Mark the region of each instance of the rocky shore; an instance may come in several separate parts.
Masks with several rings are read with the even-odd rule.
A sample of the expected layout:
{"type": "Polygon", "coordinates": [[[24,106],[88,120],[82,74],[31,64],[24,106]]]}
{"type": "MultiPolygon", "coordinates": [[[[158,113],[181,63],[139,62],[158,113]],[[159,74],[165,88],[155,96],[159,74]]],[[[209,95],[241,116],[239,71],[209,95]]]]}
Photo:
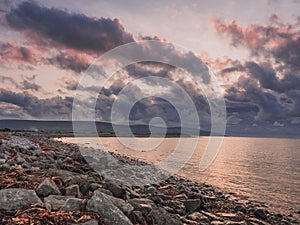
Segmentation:
{"type": "MultiPolygon", "coordinates": [[[[52,140],[44,134],[18,133],[0,133],[0,224],[83,224],[87,225],[106,224],[116,225],[145,224],[171,225],[184,224],[196,225],[201,224],[251,225],[280,224],[300,224],[295,215],[283,215],[270,212],[265,205],[250,201],[241,202],[230,194],[223,192],[208,184],[196,182],[179,177],[171,176],[158,184],[127,185],[116,180],[109,180],[89,167],[76,146],[52,140]]],[[[142,165],[140,161],[117,155],[124,163],[142,165]]]]}

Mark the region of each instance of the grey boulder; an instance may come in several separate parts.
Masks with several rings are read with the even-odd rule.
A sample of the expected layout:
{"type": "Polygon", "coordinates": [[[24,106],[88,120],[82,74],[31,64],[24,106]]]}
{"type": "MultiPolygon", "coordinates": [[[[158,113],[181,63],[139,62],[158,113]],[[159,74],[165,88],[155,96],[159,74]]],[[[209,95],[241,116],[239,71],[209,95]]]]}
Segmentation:
{"type": "Polygon", "coordinates": [[[96,212],[97,213],[104,217],[108,224],[113,225],[132,225],[132,223],[131,222],[119,208],[113,204],[111,200],[103,193],[99,191],[96,191],[94,195],[87,203],[87,210],[96,212]]]}
{"type": "Polygon", "coordinates": [[[37,203],[42,204],[41,200],[38,197],[35,192],[36,191],[18,188],[10,188],[12,189],[8,189],[0,190],[0,209],[9,210],[17,209],[19,208],[28,207],[32,204],[33,204],[37,203]]]}
{"type": "Polygon", "coordinates": [[[53,182],[50,178],[46,178],[38,187],[36,191],[39,196],[42,197],[46,197],[50,195],[61,195],[61,193],[56,185],[54,181],[53,182]]]}

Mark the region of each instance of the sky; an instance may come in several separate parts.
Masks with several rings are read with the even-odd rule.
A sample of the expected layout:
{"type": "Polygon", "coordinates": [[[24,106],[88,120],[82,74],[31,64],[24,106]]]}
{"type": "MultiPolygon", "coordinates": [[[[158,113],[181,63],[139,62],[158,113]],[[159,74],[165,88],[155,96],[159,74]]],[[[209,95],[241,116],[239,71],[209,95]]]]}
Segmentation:
{"type": "MultiPolygon", "coordinates": [[[[296,0],[212,1],[182,0],[166,1],[147,1],[141,0],[123,1],[93,0],[81,1],[67,0],[63,1],[55,0],[42,1],[0,0],[0,119],[72,120],[72,103],[77,92],[97,94],[96,119],[103,121],[111,121],[111,108],[116,99],[122,99],[119,95],[125,86],[136,79],[150,75],[169,79],[182,87],[195,104],[203,129],[210,129],[210,109],[205,94],[191,79],[189,72],[163,64],[145,62],[129,65],[114,75],[99,95],[96,91],[95,84],[76,90],[87,69],[102,55],[119,46],[130,43],[138,43],[143,40],[155,40],[165,47],[162,53],[180,63],[196,66],[207,67],[215,75],[226,105],[227,121],[227,134],[233,134],[280,136],[299,136],[300,124],[300,1],[296,0]],[[188,51],[182,52],[173,46],[178,46],[188,51]]],[[[178,112],[170,102],[156,97],[149,97],[136,102],[130,113],[129,120],[133,123],[149,123],[153,117],[161,117],[170,127],[180,124],[178,112]]],[[[172,93],[172,88],[157,85],[155,88],[174,98],[178,93],[172,93]]],[[[155,49],[150,48],[146,51],[152,55],[156,54],[155,49]]]]}

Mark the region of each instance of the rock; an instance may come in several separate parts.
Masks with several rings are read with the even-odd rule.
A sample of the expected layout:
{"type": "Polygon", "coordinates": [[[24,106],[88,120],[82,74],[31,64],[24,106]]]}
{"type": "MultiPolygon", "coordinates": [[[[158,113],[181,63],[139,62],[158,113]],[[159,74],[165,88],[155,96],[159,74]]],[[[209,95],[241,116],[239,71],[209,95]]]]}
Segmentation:
{"type": "Polygon", "coordinates": [[[174,218],[163,209],[161,208],[154,208],[149,215],[153,217],[155,221],[155,224],[160,225],[180,225],[183,223],[178,219],[176,219],[174,218]]]}
{"type": "Polygon", "coordinates": [[[130,204],[125,202],[125,200],[114,197],[110,195],[105,195],[114,205],[118,207],[121,211],[127,215],[127,216],[131,214],[131,213],[134,209],[134,207],[130,204]]]}
{"type": "Polygon", "coordinates": [[[146,194],[154,195],[156,191],[156,188],[152,186],[145,188],[144,193],[145,191],[145,195],[146,194]]]}
{"type": "Polygon", "coordinates": [[[246,224],[249,225],[247,224],[254,225],[270,225],[270,223],[265,222],[255,218],[250,218],[246,220],[246,224]]]}
{"type": "Polygon", "coordinates": [[[46,178],[38,187],[36,191],[38,195],[42,197],[46,197],[50,195],[61,195],[61,193],[56,185],[54,181],[53,182],[50,178],[46,178]]]}
{"type": "MultiPolygon", "coordinates": [[[[84,185],[87,184],[87,175],[84,175],[80,174],[65,170],[51,169],[50,168],[49,173],[50,175],[54,176],[58,176],[62,178],[63,183],[67,185],[78,184],[80,188],[84,185]]],[[[81,192],[83,193],[82,189],[81,192]]]]}
{"type": "Polygon", "coordinates": [[[0,190],[0,209],[9,210],[11,210],[25,207],[29,207],[31,204],[38,203],[42,204],[41,200],[39,199],[34,190],[29,190],[18,188],[10,188],[12,189],[8,189],[0,190]]]}
{"type": "Polygon", "coordinates": [[[110,181],[110,182],[105,183],[103,186],[103,188],[107,189],[112,192],[114,196],[118,198],[122,198],[124,199],[126,195],[126,189],[122,188],[120,185],[115,182],[110,181]]]}
{"type": "Polygon", "coordinates": [[[187,216],[187,218],[195,221],[199,221],[200,219],[203,215],[202,214],[198,212],[195,212],[187,216]]]}
{"type": "Polygon", "coordinates": [[[186,200],[182,201],[182,202],[185,206],[188,211],[191,212],[195,211],[195,210],[201,206],[201,200],[199,199],[190,199],[186,200]]]}
{"type": "Polygon", "coordinates": [[[129,188],[126,188],[127,194],[128,192],[129,197],[134,198],[140,198],[141,197],[140,194],[139,195],[136,191],[129,188]]]}
{"type": "Polygon", "coordinates": [[[2,165],[6,163],[6,159],[0,159],[0,165],[2,165]]]}
{"type": "Polygon", "coordinates": [[[247,213],[247,209],[245,207],[238,205],[237,205],[234,210],[236,211],[234,212],[240,212],[247,213]]]}
{"type": "Polygon", "coordinates": [[[75,211],[82,210],[84,207],[84,200],[77,198],[69,198],[61,208],[60,210],[69,211],[75,211]]]}
{"type": "Polygon", "coordinates": [[[100,214],[106,220],[108,224],[115,225],[132,225],[131,221],[130,221],[118,207],[114,205],[110,199],[103,193],[99,191],[96,191],[93,197],[88,201],[87,206],[87,210],[96,212],[100,214]]]}
{"type": "Polygon", "coordinates": [[[147,224],[147,223],[142,212],[134,210],[131,214],[130,216],[131,220],[135,223],[133,224],[147,224]]]}
{"type": "Polygon", "coordinates": [[[72,225],[98,225],[98,221],[96,220],[91,220],[87,221],[83,223],[75,223],[77,224],[73,223],[72,225]]]}
{"type": "Polygon", "coordinates": [[[175,199],[180,200],[185,200],[189,198],[186,196],[187,195],[183,193],[175,196],[174,197],[175,199]]]}
{"type": "Polygon", "coordinates": [[[132,205],[134,209],[145,213],[149,213],[155,205],[153,201],[149,199],[145,198],[140,198],[138,199],[130,199],[128,202],[132,205]]]}
{"type": "Polygon", "coordinates": [[[94,192],[95,191],[100,188],[102,188],[102,185],[101,185],[97,183],[91,183],[90,186],[90,191],[94,192]]]}
{"type": "Polygon", "coordinates": [[[78,184],[74,184],[72,185],[71,185],[65,188],[67,189],[65,189],[66,193],[65,194],[69,196],[73,196],[78,197],[80,198],[82,195],[80,191],[79,185],[78,184]]]}
{"type": "Polygon", "coordinates": [[[257,218],[265,220],[267,219],[267,214],[265,210],[263,209],[256,209],[254,212],[254,214],[257,218]]]}
{"type": "Polygon", "coordinates": [[[58,210],[65,205],[66,201],[71,197],[67,196],[53,195],[51,195],[47,196],[49,197],[44,198],[44,202],[48,211],[54,211],[58,210]]]}
{"type": "Polygon", "coordinates": [[[25,159],[19,156],[16,158],[16,163],[20,165],[24,163],[25,161],[25,159]]]}
{"type": "Polygon", "coordinates": [[[108,190],[101,187],[102,188],[99,188],[95,191],[101,191],[101,192],[106,194],[107,195],[113,196],[113,194],[108,190]]]}
{"type": "Polygon", "coordinates": [[[219,221],[223,221],[223,219],[209,212],[206,212],[202,210],[201,212],[200,210],[201,214],[202,214],[209,218],[211,220],[219,221]]]}

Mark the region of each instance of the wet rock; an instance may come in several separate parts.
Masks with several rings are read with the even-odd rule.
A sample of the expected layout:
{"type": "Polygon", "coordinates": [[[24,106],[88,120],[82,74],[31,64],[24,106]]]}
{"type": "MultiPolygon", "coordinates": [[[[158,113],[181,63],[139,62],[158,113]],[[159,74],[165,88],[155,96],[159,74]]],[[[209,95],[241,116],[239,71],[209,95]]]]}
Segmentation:
{"type": "Polygon", "coordinates": [[[53,182],[50,178],[46,178],[38,187],[36,191],[38,195],[42,197],[46,197],[50,195],[61,195],[61,193],[56,185],[54,181],[53,182]]]}
{"type": "Polygon", "coordinates": [[[54,211],[58,210],[64,206],[66,202],[70,197],[68,196],[52,195],[47,196],[49,197],[44,198],[44,202],[46,207],[48,211],[54,211]]]}
{"type": "Polygon", "coordinates": [[[201,200],[199,199],[190,199],[186,200],[182,201],[182,202],[185,206],[188,211],[191,212],[195,211],[197,209],[201,206],[201,200]]]}
{"type": "Polygon", "coordinates": [[[65,188],[67,189],[65,189],[66,193],[64,193],[68,196],[72,196],[79,197],[79,199],[82,195],[80,191],[79,185],[75,184],[73,185],[71,185],[65,188]]]}
{"type": "Polygon", "coordinates": [[[11,210],[30,206],[30,204],[38,203],[42,204],[41,200],[38,197],[35,192],[36,191],[17,188],[10,188],[12,189],[8,189],[0,190],[0,209],[9,210],[11,210]]]}
{"type": "Polygon", "coordinates": [[[110,199],[103,193],[99,191],[96,191],[93,197],[88,201],[87,205],[87,209],[98,213],[109,223],[107,224],[116,225],[132,225],[131,221],[130,221],[118,207],[114,205],[110,199]]]}
{"type": "Polygon", "coordinates": [[[262,209],[256,209],[254,212],[254,214],[257,218],[265,220],[267,219],[267,214],[266,210],[262,209]]]}
{"type": "Polygon", "coordinates": [[[69,198],[61,208],[60,210],[69,211],[75,211],[82,210],[84,207],[84,201],[82,199],[76,198],[69,198]]]}

